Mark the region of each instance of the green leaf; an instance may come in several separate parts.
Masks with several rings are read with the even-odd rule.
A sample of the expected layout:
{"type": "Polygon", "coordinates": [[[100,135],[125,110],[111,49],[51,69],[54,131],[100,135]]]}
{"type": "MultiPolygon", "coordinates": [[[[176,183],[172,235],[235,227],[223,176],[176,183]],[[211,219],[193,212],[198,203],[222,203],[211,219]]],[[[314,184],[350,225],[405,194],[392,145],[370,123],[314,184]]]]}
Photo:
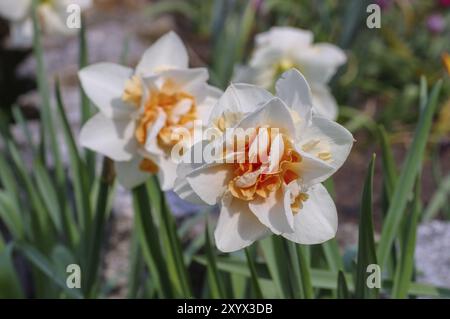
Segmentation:
{"type": "Polygon", "coordinates": [[[47,140],[50,145],[50,149],[55,167],[57,179],[59,186],[65,185],[65,178],[63,166],[61,159],[57,138],[55,123],[52,117],[50,98],[50,92],[46,76],[48,75],[44,64],[43,49],[41,41],[41,32],[37,10],[37,1],[33,1],[32,9],[33,31],[33,48],[37,66],[36,65],[37,82],[40,95],[42,100],[41,115],[41,154],[43,163],[47,163],[46,158],[46,146],[47,140]]]}
{"type": "Polygon", "coordinates": [[[443,207],[445,207],[446,202],[450,193],[450,174],[445,176],[439,185],[436,191],[433,195],[423,215],[423,220],[428,221],[434,218],[443,207]]]}
{"type": "Polygon", "coordinates": [[[61,209],[58,199],[58,195],[60,196],[62,192],[58,194],[45,167],[42,164],[38,158],[34,164],[34,175],[36,182],[37,188],[42,198],[43,202],[50,217],[55,227],[60,234],[62,233],[62,225],[60,213],[61,209]]]}
{"type": "MultiPolygon", "coordinates": [[[[337,289],[337,283],[338,273],[326,270],[312,268],[311,271],[312,286],[319,289],[337,289]]],[[[437,287],[432,285],[419,283],[411,283],[408,292],[409,295],[434,297],[443,298],[450,298],[450,289],[441,287],[437,287]]],[[[239,259],[227,257],[217,257],[217,267],[222,271],[228,272],[250,277],[250,271],[246,262],[239,259]]],[[[270,276],[269,271],[266,264],[262,263],[255,263],[256,271],[262,288],[265,294],[266,287],[273,287],[274,283],[270,276]]],[[[351,274],[345,273],[344,275],[347,283],[349,292],[354,291],[354,282],[351,274]]],[[[382,285],[382,289],[387,292],[392,291],[392,280],[383,280],[382,285]]],[[[193,259],[201,265],[206,265],[207,263],[206,258],[202,256],[197,256],[193,259]]]]}
{"type": "Polygon", "coordinates": [[[153,221],[151,211],[152,209],[148,200],[147,190],[145,184],[133,188],[133,205],[135,213],[135,218],[137,218],[137,231],[139,235],[139,240],[146,263],[151,275],[151,279],[155,282],[159,296],[169,298],[173,296],[165,262],[161,248],[159,237],[159,232],[153,221]]]}
{"type": "Polygon", "coordinates": [[[21,243],[23,244],[16,244],[15,248],[27,258],[29,262],[39,269],[50,281],[54,283],[66,293],[70,298],[84,298],[80,290],[76,288],[70,289],[66,284],[66,280],[58,274],[57,270],[51,262],[42,254],[32,246],[27,244],[21,243]]]}
{"type": "Polygon", "coordinates": [[[17,299],[25,297],[21,287],[21,285],[15,270],[16,268],[13,263],[12,251],[12,247],[9,243],[4,249],[0,249],[0,299],[17,299]]]}
{"type": "Polygon", "coordinates": [[[255,266],[253,259],[253,255],[252,257],[249,252],[249,248],[245,248],[245,253],[247,261],[251,276],[251,281],[254,293],[256,298],[258,299],[262,299],[263,297],[260,285],[258,279],[255,266]]]}
{"type": "MultiPolygon", "coordinates": [[[[139,243],[139,239],[138,235],[135,230],[132,234],[130,254],[129,270],[128,277],[128,285],[127,298],[132,299],[137,298],[138,293],[144,273],[144,263],[141,249],[139,243]]],[[[134,218],[134,225],[133,229],[137,229],[137,220],[138,219],[134,218]]]]}
{"type": "Polygon", "coordinates": [[[343,271],[340,270],[338,273],[337,293],[338,300],[339,299],[349,299],[350,297],[350,292],[349,292],[345,276],[343,272],[343,271]]]}
{"type": "Polygon", "coordinates": [[[207,265],[207,274],[210,291],[212,298],[225,298],[225,294],[222,279],[219,274],[216,262],[216,258],[212,244],[210,239],[208,223],[206,219],[205,228],[205,245],[207,265]]]}
{"type": "Polygon", "coordinates": [[[366,298],[373,299],[378,297],[378,288],[369,288],[367,284],[367,278],[368,276],[367,267],[372,264],[377,264],[377,260],[375,250],[374,234],[372,216],[372,198],[373,180],[375,160],[375,154],[374,154],[368,169],[361,202],[361,213],[359,227],[358,250],[356,276],[356,289],[355,294],[357,298],[366,298]]]}
{"type": "Polygon", "coordinates": [[[4,223],[15,239],[23,239],[25,235],[24,227],[24,222],[21,215],[20,210],[15,199],[10,196],[6,191],[0,190],[0,220],[4,223]]]}
{"type": "MultiPolygon", "coordinates": [[[[314,298],[314,292],[311,281],[310,267],[308,261],[305,257],[304,250],[305,247],[298,245],[293,242],[288,242],[288,244],[293,271],[297,278],[297,282],[301,293],[298,295],[303,298],[310,299],[314,298]]],[[[293,287],[297,286],[293,282],[293,287]]]]}
{"type": "MultiPolygon", "coordinates": [[[[57,111],[62,128],[63,135],[65,140],[68,151],[72,183],[74,188],[76,210],[80,229],[83,230],[86,228],[91,215],[91,207],[89,203],[89,195],[86,178],[85,167],[82,161],[68,120],[64,109],[62,96],[58,79],[55,84],[55,94],[57,103],[57,111]]],[[[68,214],[67,210],[66,210],[63,217],[66,227],[66,231],[70,231],[69,235],[73,238],[78,235],[73,233],[76,231],[72,228],[74,224],[73,220],[73,216],[68,214]]]]}
{"type": "Polygon", "coordinates": [[[162,243],[170,276],[172,280],[172,285],[176,291],[178,296],[187,297],[191,297],[192,295],[187,270],[186,268],[180,241],[177,233],[175,221],[173,215],[166,202],[164,194],[161,190],[156,176],[153,176],[148,182],[148,186],[149,196],[151,200],[159,197],[159,205],[155,205],[154,208],[158,216],[158,220],[160,221],[160,236],[162,243]]]}
{"type": "MultiPolygon", "coordinates": [[[[82,19],[81,28],[79,34],[79,68],[80,70],[87,66],[89,61],[88,54],[88,47],[86,37],[86,24],[82,15],[82,19]]],[[[79,84],[79,90],[81,99],[80,110],[80,124],[82,125],[86,123],[89,118],[93,115],[93,112],[91,104],[80,83],[79,84]]],[[[86,163],[87,178],[91,183],[95,180],[96,154],[92,150],[86,149],[84,151],[84,159],[86,163]]]]}
{"type": "Polygon", "coordinates": [[[400,242],[401,250],[400,261],[396,269],[394,280],[393,282],[392,297],[402,299],[407,297],[410,284],[413,278],[414,266],[414,255],[416,243],[416,238],[417,226],[421,210],[421,205],[420,178],[417,178],[416,189],[414,196],[414,200],[412,204],[412,211],[409,216],[405,216],[403,237],[400,242]]]}
{"type": "Polygon", "coordinates": [[[267,265],[274,282],[279,294],[279,298],[287,298],[291,296],[290,282],[289,269],[287,264],[288,256],[285,249],[283,239],[275,236],[272,236],[260,241],[261,246],[264,254],[267,265]]]}
{"type": "Polygon", "coordinates": [[[390,144],[388,140],[387,134],[383,126],[378,126],[377,129],[378,136],[381,147],[382,153],[383,180],[390,200],[393,194],[395,187],[397,179],[397,167],[396,167],[390,144]]]}
{"type": "Polygon", "coordinates": [[[378,248],[378,256],[381,267],[387,264],[388,259],[391,248],[399,229],[405,207],[414,184],[415,179],[419,171],[421,164],[428,136],[431,128],[433,116],[436,110],[439,93],[442,85],[440,80],[434,87],[425,109],[421,114],[412,144],[409,149],[406,160],[395,188],[390,206],[385,219],[378,248]]]}
{"type": "Polygon", "coordinates": [[[85,293],[89,295],[93,293],[95,281],[98,275],[99,267],[100,263],[101,247],[103,240],[106,224],[106,220],[109,212],[108,203],[109,194],[113,181],[112,173],[111,172],[113,168],[113,161],[105,157],[102,166],[102,171],[98,195],[96,202],[95,212],[92,220],[85,230],[87,234],[83,237],[84,243],[83,242],[86,254],[87,268],[85,293]]]}
{"type": "Polygon", "coordinates": [[[16,106],[15,105],[12,109],[13,116],[15,121],[19,124],[22,129],[28,145],[33,152],[33,155],[36,155],[36,148],[32,138],[32,136],[25,119],[22,112],[21,113],[20,107],[16,106]]]}

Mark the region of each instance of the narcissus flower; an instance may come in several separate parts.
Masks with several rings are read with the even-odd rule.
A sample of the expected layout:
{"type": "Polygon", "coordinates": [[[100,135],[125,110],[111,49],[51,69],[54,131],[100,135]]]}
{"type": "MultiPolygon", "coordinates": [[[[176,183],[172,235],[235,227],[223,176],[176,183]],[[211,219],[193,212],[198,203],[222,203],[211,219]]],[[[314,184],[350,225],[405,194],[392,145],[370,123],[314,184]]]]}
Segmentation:
{"type": "Polygon", "coordinates": [[[320,43],[312,44],[313,39],[313,35],[310,31],[289,27],[273,27],[268,31],[257,35],[255,47],[253,54],[247,66],[236,67],[235,81],[254,84],[269,89],[273,88],[273,84],[280,74],[291,68],[295,68],[301,71],[310,85],[312,92],[312,98],[314,103],[313,112],[330,119],[336,119],[338,111],[336,102],[329,89],[327,84],[338,68],[346,62],[346,56],[340,48],[328,43],[320,43]]]}
{"type": "Polygon", "coordinates": [[[94,104],[99,108],[100,112],[88,121],[81,130],[80,139],[82,145],[107,156],[115,161],[117,175],[120,183],[126,187],[131,188],[144,182],[150,175],[157,172],[164,190],[172,188],[176,175],[176,165],[170,158],[171,147],[179,141],[173,133],[178,127],[188,131],[192,130],[196,120],[206,121],[213,106],[221,92],[207,84],[208,72],[205,68],[188,68],[188,53],[182,42],[175,33],[169,32],[153,44],[144,54],[135,70],[111,63],[101,63],[88,66],[80,71],[79,75],[83,89],[94,104]]]}
{"type": "MultiPolygon", "coordinates": [[[[79,31],[75,28],[69,28],[66,23],[69,14],[68,7],[73,4],[78,5],[81,10],[85,10],[92,6],[92,0],[37,0],[37,14],[42,29],[44,33],[51,34],[70,35],[79,31]]],[[[31,12],[33,0],[14,0],[12,1],[0,1],[0,16],[11,22],[11,30],[10,45],[16,47],[26,47],[32,45],[33,30],[31,12]]]]}
{"type": "MultiPolygon", "coordinates": [[[[227,161],[219,160],[212,163],[179,165],[179,178],[176,183],[175,191],[183,198],[191,200],[199,199],[210,205],[220,204],[220,214],[215,234],[216,245],[221,251],[228,252],[235,251],[245,247],[271,233],[277,234],[300,244],[316,244],[326,241],[335,236],[337,228],[337,213],[332,199],[321,183],[338,170],[347,158],[353,143],[353,138],[350,132],[340,125],[312,112],[313,104],[310,89],[304,77],[296,70],[288,70],[276,83],[276,98],[265,90],[249,84],[237,84],[230,86],[219,100],[211,114],[209,125],[215,127],[220,131],[231,127],[233,132],[241,131],[250,132],[236,147],[227,149],[220,158],[227,161]]],[[[235,134],[228,135],[224,133],[222,139],[224,145],[235,145],[235,134]]]]}

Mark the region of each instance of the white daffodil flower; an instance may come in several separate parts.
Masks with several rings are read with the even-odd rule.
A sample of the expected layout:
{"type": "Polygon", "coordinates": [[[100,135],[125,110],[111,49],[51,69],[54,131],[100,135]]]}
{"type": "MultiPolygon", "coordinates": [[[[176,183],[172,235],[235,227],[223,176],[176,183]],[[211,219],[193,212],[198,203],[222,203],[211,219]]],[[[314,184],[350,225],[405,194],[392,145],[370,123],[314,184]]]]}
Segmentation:
{"type": "Polygon", "coordinates": [[[313,112],[332,120],[336,119],[338,112],[337,104],[329,89],[327,84],[338,68],[346,62],[346,56],[340,48],[328,43],[320,43],[312,44],[313,39],[313,35],[310,31],[289,27],[272,27],[269,31],[256,35],[255,48],[253,54],[249,62],[248,66],[241,66],[236,68],[235,81],[254,84],[269,89],[273,88],[273,85],[278,76],[287,70],[293,68],[300,70],[307,80],[312,91],[313,112]]]}
{"type": "Polygon", "coordinates": [[[194,120],[206,120],[221,91],[208,85],[208,71],[204,68],[188,68],[188,52],[180,39],[174,32],[169,32],[154,43],[144,54],[135,70],[111,63],[100,63],[89,66],[78,72],[83,89],[92,102],[99,108],[100,112],[89,120],[82,128],[80,136],[81,145],[100,153],[114,160],[119,182],[128,189],[143,183],[152,173],[157,173],[163,190],[172,189],[176,176],[176,164],[170,158],[171,147],[178,142],[172,133],[178,128],[193,130],[194,120]]]}
{"type": "MultiPolygon", "coordinates": [[[[337,123],[313,113],[313,104],[310,89],[304,77],[296,70],[292,69],[284,73],[276,84],[276,96],[261,88],[246,84],[237,84],[230,86],[219,100],[211,113],[209,125],[221,131],[231,127],[233,132],[244,130],[253,132],[244,141],[230,152],[224,152],[223,158],[240,160],[199,164],[183,164],[179,166],[175,190],[182,198],[194,201],[200,200],[210,205],[220,204],[220,214],[215,233],[216,246],[222,251],[229,252],[241,249],[271,233],[277,234],[297,243],[304,244],[318,244],[334,237],[337,229],[337,215],[334,203],[327,191],[321,183],[339,169],[346,159],[353,144],[353,138],[350,132],[337,123]]],[[[230,145],[230,137],[235,141],[234,135],[222,134],[224,144],[230,145]]]]}
{"type": "MultiPolygon", "coordinates": [[[[10,45],[14,47],[31,47],[33,34],[32,11],[32,4],[33,0],[4,0],[0,2],[0,16],[10,21],[10,45]]],[[[47,34],[53,34],[70,35],[75,34],[78,30],[74,28],[69,28],[66,23],[69,15],[68,7],[73,4],[78,5],[81,11],[88,9],[92,6],[92,0],[37,0],[37,15],[43,32],[47,34]]]]}

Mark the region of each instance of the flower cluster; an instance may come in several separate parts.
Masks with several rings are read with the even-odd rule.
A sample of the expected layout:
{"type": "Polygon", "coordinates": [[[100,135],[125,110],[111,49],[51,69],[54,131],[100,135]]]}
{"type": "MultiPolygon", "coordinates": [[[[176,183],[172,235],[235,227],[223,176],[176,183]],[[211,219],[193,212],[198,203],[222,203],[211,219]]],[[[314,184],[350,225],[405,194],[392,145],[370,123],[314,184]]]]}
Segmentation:
{"type": "Polygon", "coordinates": [[[332,120],[336,118],[338,113],[337,104],[330,92],[327,84],[338,68],[346,62],[346,57],[344,53],[340,48],[328,43],[322,43],[312,44],[313,39],[313,35],[310,31],[289,27],[273,27],[268,31],[257,35],[255,42],[255,49],[251,58],[247,66],[241,66],[236,69],[235,81],[254,84],[269,89],[273,88],[274,82],[281,74],[289,69],[294,68],[300,70],[307,80],[312,90],[312,97],[314,105],[313,112],[332,120]]]}
{"type": "MultiPolygon", "coordinates": [[[[159,39],[145,52],[135,70],[109,63],[96,64],[82,69],[79,74],[84,91],[101,111],[88,121],[82,129],[80,139],[82,145],[112,158],[115,162],[118,179],[122,185],[131,188],[142,183],[152,174],[158,174],[163,190],[173,189],[185,200],[212,205],[220,204],[220,215],[215,234],[216,244],[219,249],[226,252],[238,250],[271,233],[277,234],[295,242],[305,244],[320,243],[334,237],[337,227],[336,208],[329,194],[321,183],[333,174],[345,162],[353,143],[353,137],[346,129],[317,112],[314,96],[304,76],[291,64],[275,84],[275,95],[261,87],[250,84],[238,83],[232,84],[223,92],[207,84],[208,72],[205,68],[189,68],[187,51],[177,34],[170,32],[159,39]],[[183,142],[177,131],[181,130],[191,135],[198,124],[218,132],[213,140],[191,137],[181,163],[174,161],[171,153],[175,146],[183,142]],[[224,150],[213,162],[186,161],[199,145],[224,150]],[[225,134],[225,130],[247,134],[235,141],[236,134],[225,134]]],[[[339,56],[336,50],[324,45],[311,51],[300,68],[311,76],[316,75],[323,85],[337,67],[336,63],[321,67],[320,61],[331,56],[339,56]]],[[[310,42],[308,33],[301,32],[306,43],[310,42]]]]}
{"type": "Polygon", "coordinates": [[[173,131],[181,127],[193,130],[195,120],[206,122],[210,112],[221,91],[207,84],[208,72],[206,68],[188,68],[188,52],[176,33],[170,32],[162,37],[145,52],[135,70],[111,63],[100,63],[89,66],[78,72],[84,92],[101,111],[88,121],[82,129],[80,139],[82,145],[107,156],[115,161],[117,175],[120,183],[130,189],[144,182],[153,172],[159,175],[163,190],[172,189],[176,176],[176,163],[170,159],[171,146],[178,142],[174,137],[173,131]]]}
{"type": "MultiPolygon", "coordinates": [[[[10,21],[11,25],[10,44],[14,47],[29,47],[32,42],[33,33],[32,12],[32,4],[33,0],[5,0],[0,2],[0,16],[10,21]]],[[[66,23],[68,13],[67,10],[69,6],[73,4],[78,5],[81,10],[85,10],[92,6],[92,0],[37,0],[37,11],[38,19],[41,24],[41,29],[48,34],[57,34],[66,35],[75,34],[78,30],[69,28],[66,23]]]]}

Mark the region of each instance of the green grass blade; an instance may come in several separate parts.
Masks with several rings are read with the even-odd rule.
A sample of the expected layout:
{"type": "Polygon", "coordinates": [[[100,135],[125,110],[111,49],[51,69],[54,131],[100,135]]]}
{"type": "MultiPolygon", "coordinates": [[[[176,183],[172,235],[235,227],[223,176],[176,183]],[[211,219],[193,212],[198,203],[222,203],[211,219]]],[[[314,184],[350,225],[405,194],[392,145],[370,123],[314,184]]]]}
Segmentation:
{"type": "MultiPolygon", "coordinates": [[[[313,287],[320,289],[337,289],[337,283],[338,273],[326,270],[311,268],[311,279],[313,287]]],[[[417,283],[415,282],[410,284],[408,294],[416,296],[424,296],[442,298],[450,298],[450,289],[448,288],[438,287],[428,284],[417,283]]],[[[221,271],[233,273],[248,277],[249,278],[251,274],[247,264],[245,261],[239,259],[227,257],[217,257],[217,266],[221,271]]],[[[265,287],[273,287],[274,283],[270,276],[268,268],[265,263],[257,262],[255,266],[258,278],[265,294],[265,287]]],[[[344,275],[346,280],[349,292],[354,292],[354,282],[351,274],[345,273],[344,275]]],[[[387,279],[382,281],[382,290],[388,293],[392,290],[393,285],[392,280],[387,279]]],[[[208,264],[205,256],[197,256],[193,259],[198,263],[205,266],[208,264]]]]}
{"type": "Polygon", "coordinates": [[[89,296],[95,292],[91,291],[95,288],[95,283],[97,279],[99,269],[101,252],[101,245],[103,242],[103,238],[106,226],[106,220],[109,213],[108,201],[110,192],[114,181],[113,168],[112,169],[113,163],[109,158],[104,158],[100,183],[99,190],[96,202],[95,212],[91,224],[86,229],[87,233],[86,234],[84,246],[88,248],[85,250],[87,253],[87,260],[86,289],[85,291],[89,296]]]}
{"type": "Polygon", "coordinates": [[[41,41],[41,31],[38,18],[37,9],[37,1],[33,1],[32,9],[33,31],[33,46],[37,67],[36,73],[39,92],[42,100],[41,113],[41,140],[42,146],[41,148],[42,162],[47,164],[46,157],[46,141],[48,141],[53,158],[53,162],[55,166],[57,181],[60,186],[65,184],[65,178],[63,166],[61,159],[57,138],[55,123],[52,117],[52,113],[50,99],[50,92],[46,76],[48,75],[44,64],[43,49],[41,41]]]}
{"type": "Polygon", "coordinates": [[[25,227],[23,218],[17,203],[13,197],[3,190],[0,190],[0,220],[4,223],[14,239],[19,240],[24,239],[25,235],[25,227]]]}
{"type": "Polygon", "coordinates": [[[248,248],[245,248],[245,253],[248,265],[250,271],[252,287],[256,298],[258,299],[262,299],[263,297],[262,291],[259,283],[256,271],[255,265],[253,260],[253,256],[250,255],[249,250],[248,248]]]}
{"type": "MultiPolygon", "coordinates": [[[[132,234],[130,254],[129,270],[128,277],[128,285],[127,298],[132,299],[137,298],[140,287],[141,282],[144,277],[144,263],[141,249],[139,243],[139,239],[138,235],[135,230],[132,234]]],[[[137,221],[135,217],[134,221],[134,225],[133,229],[137,229],[137,221]]]]}
{"type": "Polygon", "coordinates": [[[397,179],[397,170],[391,148],[388,139],[387,134],[383,126],[378,126],[377,129],[378,136],[381,147],[382,153],[383,178],[387,193],[389,196],[389,201],[394,191],[397,179]]]}
{"type": "Polygon", "coordinates": [[[159,230],[160,229],[161,238],[171,279],[172,279],[172,285],[176,290],[178,295],[184,297],[184,298],[192,296],[189,279],[181,246],[180,240],[177,233],[175,221],[173,215],[168,206],[163,192],[162,192],[157,179],[155,175],[148,182],[148,186],[149,196],[152,201],[157,197],[159,197],[159,210],[155,209],[158,214],[158,218],[161,222],[159,230]]]}
{"type": "Polygon", "coordinates": [[[83,298],[81,291],[76,288],[72,289],[68,288],[66,284],[65,278],[58,276],[58,270],[54,268],[53,264],[42,254],[32,246],[25,244],[16,244],[15,248],[26,257],[28,261],[41,271],[50,281],[54,283],[66,293],[69,297],[78,299],[83,298]]]}
{"type": "Polygon", "coordinates": [[[400,242],[401,250],[400,248],[401,253],[399,265],[397,267],[393,283],[392,294],[392,298],[405,298],[407,297],[410,284],[413,278],[414,266],[414,255],[416,243],[416,235],[418,222],[421,210],[421,205],[420,178],[418,178],[416,185],[416,190],[414,196],[414,200],[412,204],[412,211],[410,216],[405,216],[404,224],[404,233],[400,242]]]}
{"type": "MultiPolygon", "coordinates": [[[[88,48],[86,36],[86,27],[84,19],[82,18],[81,28],[79,34],[79,68],[80,70],[87,66],[89,62],[88,53],[88,48]]],[[[84,125],[87,121],[93,114],[92,106],[80,83],[79,84],[79,89],[81,101],[80,108],[80,124],[84,125]]],[[[91,183],[95,180],[96,154],[91,150],[85,148],[83,159],[85,160],[86,164],[87,177],[89,182],[91,183]]]]}
{"type": "Polygon", "coordinates": [[[212,298],[225,298],[225,292],[222,278],[219,273],[216,262],[216,258],[210,237],[208,223],[206,219],[205,228],[205,245],[207,265],[207,276],[211,294],[212,298]]]}
{"type": "Polygon", "coordinates": [[[13,263],[12,248],[14,248],[10,245],[8,245],[2,249],[0,247],[0,299],[15,299],[24,298],[25,296],[23,291],[13,263]]]}
{"type": "Polygon", "coordinates": [[[37,150],[33,140],[32,136],[25,119],[22,112],[21,113],[20,107],[16,106],[12,107],[12,111],[14,119],[18,125],[20,125],[26,139],[27,143],[29,147],[32,151],[34,156],[37,154],[37,150]]]}
{"type": "Polygon", "coordinates": [[[338,274],[337,293],[338,300],[339,299],[349,299],[350,297],[350,293],[348,289],[347,282],[344,273],[341,271],[339,271],[338,274]]]}
{"type": "Polygon", "coordinates": [[[377,264],[377,261],[375,249],[374,235],[372,215],[372,198],[373,180],[375,160],[375,156],[374,154],[368,169],[361,202],[361,213],[359,227],[358,250],[356,276],[356,289],[355,294],[357,298],[371,298],[369,299],[377,298],[378,294],[378,288],[369,288],[367,284],[368,274],[367,269],[368,265],[377,264]]]}
{"type": "Polygon", "coordinates": [[[283,239],[275,236],[272,236],[260,241],[260,244],[262,248],[268,268],[278,291],[280,298],[287,298],[291,297],[291,291],[288,265],[286,261],[288,260],[288,256],[285,250],[283,239]]]}
{"type": "Polygon", "coordinates": [[[435,217],[443,207],[445,207],[448,197],[450,193],[450,174],[444,177],[430,201],[426,208],[426,209],[423,215],[423,221],[429,221],[435,217]]]}
{"type": "MultiPolygon", "coordinates": [[[[87,227],[91,214],[91,207],[89,203],[89,194],[84,164],[81,159],[71,128],[64,109],[62,96],[60,90],[59,81],[56,81],[55,86],[55,94],[57,103],[57,111],[62,128],[63,135],[68,149],[70,167],[72,182],[74,188],[75,202],[78,220],[80,229],[83,230],[87,227]]],[[[65,215],[65,219],[69,221],[73,218],[65,215]]]]}
{"type": "Polygon", "coordinates": [[[164,259],[159,238],[159,232],[154,223],[152,218],[151,207],[148,198],[146,187],[145,185],[141,185],[133,189],[133,203],[135,214],[135,218],[137,218],[137,231],[139,235],[139,241],[142,248],[144,258],[148,268],[151,273],[151,278],[155,283],[160,297],[164,297],[168,298],[173,296],[169,278],[166,267],[165,259],[164,259]]]}
{"type": "Polygon", "coordinates": [[[433,116],[436,110],[439,93],[442,85],[440,80],[434,87],[425,109],[421,114],[411,147],[408,152],[406,160],[401,172],[397,185],[393,194],[391,203],[384,222],[378,249],[378,257],[381,267],[387,264],[388,259],[391,248],[399,229],[405,207],[412,189],[421,164],[428,136],[431,128],[433,116]]]}

